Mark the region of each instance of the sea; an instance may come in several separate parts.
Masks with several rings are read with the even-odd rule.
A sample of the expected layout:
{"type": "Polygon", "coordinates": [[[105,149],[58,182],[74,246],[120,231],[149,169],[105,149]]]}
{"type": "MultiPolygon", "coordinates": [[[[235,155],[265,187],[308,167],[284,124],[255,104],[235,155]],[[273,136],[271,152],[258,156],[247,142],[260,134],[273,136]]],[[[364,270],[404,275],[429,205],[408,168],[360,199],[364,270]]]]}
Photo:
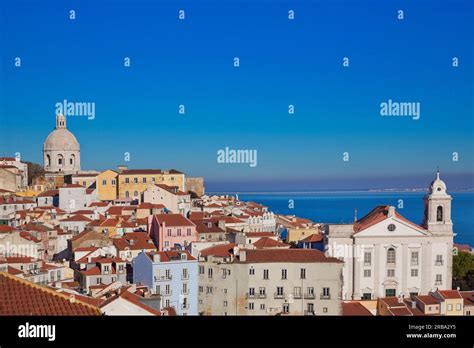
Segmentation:
{"type": "MultiPolygon", "coordinates": [[[[424,211],[423,197],[427,194],[423,191],[380,192],[374,191],[346,192],[334,192],[266,192],[252,193],[220,192],[219,194],[237,195],[241,201],[253,201],[265,205],[275,213],[296,216],[309,219],[315,222],[326,223],[350,223],[354,221],[354,215],[356,210],[357,217],[361,218],[378,205],[393,205],[401,215],[413,222],[418,224],[422,222],[424,211]]],[[[455,235],[454,239],[455,243],[474,245],[474,192],[459,191],[450,193],[452,197],[452,218],[455,235]]]]}

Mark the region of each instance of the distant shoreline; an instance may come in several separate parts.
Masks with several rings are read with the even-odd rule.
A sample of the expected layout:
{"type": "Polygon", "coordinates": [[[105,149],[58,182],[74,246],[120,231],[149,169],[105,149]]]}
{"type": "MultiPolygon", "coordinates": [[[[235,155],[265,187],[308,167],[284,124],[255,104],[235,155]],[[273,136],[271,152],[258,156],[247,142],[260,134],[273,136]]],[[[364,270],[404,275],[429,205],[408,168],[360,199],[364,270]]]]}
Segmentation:
{"type": "MultiPolygon", "coordinates": [[[[206,192],[206,195],[230,195],[241,194],[246,195],[250,194],[255,195],[261,194],[272,195],[301,194],[327,194],[362,193],[421,193],[428,192],[428,189],[371,189],[369,190],[334,190],[304,191],[212,191],[206,192]]],[[[474,189],[451,189],[450,192],[463,193],[474,193],[474,189]]]]}

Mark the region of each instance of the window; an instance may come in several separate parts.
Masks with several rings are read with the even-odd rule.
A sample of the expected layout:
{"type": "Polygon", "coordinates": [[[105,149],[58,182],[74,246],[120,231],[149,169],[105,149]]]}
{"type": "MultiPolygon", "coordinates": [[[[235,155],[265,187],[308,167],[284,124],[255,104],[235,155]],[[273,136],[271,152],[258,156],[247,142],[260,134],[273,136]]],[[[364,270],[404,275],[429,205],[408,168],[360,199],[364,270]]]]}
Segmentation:
{"type": "Polygon", "coordinates": [[[419,261],[419,255],[418,251],[415,251],[411,252],[411,265],[413,266],[417,266],[419,261]]]}
{"type": "Polygon", "coordinates": [[[439,222],[442,222],[443,220],[443,208],[442,206],[438,206],[437,209],[437,213],[436,217],[437,216],[436,220],[439,222]]]}
{"type": "Polygon", "coordinates": [[[330,288],[328,287],[323,287],[322,290],[322,296],[320,296],[324,299],[330,299],[330,288]]]}
{"type": "Polygon", "coordinates": [[[165,287],[165,295],[170,295],[171,293],[171,288],[169,284],[168,283],[165,287]]]}
{"type": "Polygon", "coordinates": [[[459,303],[456,304],[456,309],[457,311],[461,311],[461,304],[459,303]]]}
{"type": "Polygon", "coordinates": [[[182,279],[188,279],[188,274],[189,276],[188,272],[188,269],[184,268],[182,271],[182,279]]]}
{"type": "Polygon", "coordinates": [[[389,248],[387,251],[387,264],[395,264],[396,260],[396,253],[394,248],[389,248]]]}
{"type": "Polygon", "coordinates": [[[166,279],[171,279],[171,272],[168,268],[166,271],[165,269],[165,275],[166,279]]]}
{"type": "Polygon", "coordinates": [[[137,184],[138,182],[138,178],[135,177],[134,179],[134,183],[137,184]]]}
{"type": "Polygon", "coordinates": [[[327,313],[328,312],[328,308],[327,307],[323,307],[323,313],[327,313]]]}
{"type": "Polygon", "coordinates": [[[188,294],[188,287],[187,283],[182,283],[182,294],[188,294]]]}
{"type": "Polygon", "coordinates": [[[223,306],[226,307],[228,306],[228,301],[224,300],[223,302],[223,306]]]}
{"type": "Polygon", "coordinates": [[[442,276],[441,274],[437,274],[436,276],[435,285],[441,285],[442,283],[442,276]]]}
{"type": "Polygon", "coordinates": [[[181,229],[178,228],[177,231],[177,236],[181,236],[181,229]]]}
{"type": "Polygon", "coordinates": [[[254,303],[253,302],[249,302],[248,305],[249,310],[254,310],[254,303]]]}
{"type": "Polygon", "coordinates": [[[360,299],[365,300],[371,300],[372,295],[370,294],[372,293],[363,293],[362,298],[360,299]]]}
{"type": "Polygon", "coordinates": [[[254,275],[255,273],[255,269],[254,268],[250,268],[249,271],[249,275],[254,275]]]}
{"type": "Polygon", "coordinates": [[[396,225],[394,224],[389,224],[387,227],[388,231],[392,232],[395,231],[396,227],[396,225]]]}
{"type": "Polygon", "coordinates": [[[265,269],[263,272],[263,279],[269,279],[269,270],[265,269]]]}
{"type": "Polygon", "coordinates": [[[107,185],[107,180],[102,180],[102,183],[104,186],[107,185]]]}
{"type": "Polygon", "coordinates": [[[200,264],[199,269],[199,274],[204,274],[205,270],[204,266],[201,266],[200,264]]]}
{"type": "Polygon", "coordinates": [[[134,191],[134,195],[135,197],[138,196],[138,191],[134,191]]]}
{"type": "Polygon", "coordinates": [[[371,271],[369,268],[368,270],[364,270],[364,277],[371,277],[371,271]]]}
{"type": "Polygon", "coordinates": [[[155,290],[155,294],[161,294],[161,290],[160,285],[156,285],[155,290]]]}
{"type": "Polygon", "coordinates": [[[436,255],[436,258],[435,265],[439,266],[443,265],[443,255],[436,255]]]}
{"type": "Polygon", "coordinates": [[[265,305],[263,302],[261,305],[260,303],[260,308],[261,310],[265,310],[265,305]]]}
{"type": "Polygon", "coordinates": [[[165,247],[169,247],[169,241],[165,241],[164,244],[165,247]]]}
{"type": "Polygon", "coordinates": [[[396,289],[386,289],[385,293],[386,297],[389,297],[396,296],[396,289]]]}
{"type": "Polygon", "coordinates": [[[172,230],[171,229],[167,229],[167,235],[168,237],[172,236],[172,230]]]}
{"type": "Polygon", "coordinates": [[[125,193],[125,197],[128,198],[129,198],[129,191],[126,191],[125,193]]]}
{"type": "Polygon", "coordinates": [[[142,179],[142,183],[146,183],[147,181],[146,177],[143,177],[142,179]]]}
{"type": "Polygon", "coordinates": [[[394,277],[395,275],[395,270],[393,269],[388,269],[387,272],[387,277],[394,277]]]}
{"type": "Polygon", "coordinates": [[[266,288],[264,287],[260,287],[259,290],[259,296],[264,298],[266,295],[266,288]]]}
{"type": "Polygon", "coordinates": [[[254,296],[255,294],[255,288],[251,287],[253,288],[249,288],[249,296],[254,296]]]}
{"type": "Polygon", "coordinates": [[[280,297],[284,296],[284,288],[282,287],[277,287],[277,291],[276,294],[279,298],[280,297]]]}
{"type": "Polygon", "coordinates": [[[199,286],[199,292],[202,293],[203,291],[203,286],[199,286]]]}
{"type": "Polygon", "coordinates": [[[129,178],[125,178],[125,183],[127,184],[131,183],[130,182],[129,178]]]}
{"type": "Polygon", "coordinates": [[[364,252],[364,266],[370,266],[371,264],[371,252],[364,252]]]}
{"type": "Polygon", "coordinates": [[[187,235],[190,236],[191,236],[191,230],[189,227],[187,230],[187,235]]]}
{"type": "Polygon", "coordinates": [[[301,287],[294,287],[294,297],[297,298],[301,298],[301,294],[302,290],[301,287]]]}
{"type": "Polygon", "coordinates": [[[453,309],[452,304],[448,304],[447,309],[448,307],[448,311],[452,311],[452,307],[453,309]]]}
{"type": "Polygon", "coordinates": [[[222,278],[224,278],[225,279],[227,275],[227,270],[226,269],[222,269],[222,278]]]}
{"type": "Polygon", "coordinates": [[[287,269],[282,269],[282,279],[287,279],[287,269]]]}
{"type": "Polygon", "coordinates": [[[411,269],[411,277],[418,277],[418,269],[411,269]]]}
{"type": "Polygon", "coordinates": [[[212,278],[213,276],[213,269],[212,268],[208,268],[208,278],[212,278]]]}
{"type": "Polygon", "coordinates": [[[111,182],[112,185],[116,185],[116,180],[114,179],[112,179],[111,182]]]}
{"type": "Polygon", "coordinates": [[[164,302],[166,303],[166,307],[170,307],[170,300],[168,299],[164,302]]]}
{"type": "Polygon", "coordinates": [[[290,312],[289,303],[284,303],[282,308],[282,312],[284,313],[288,313],[290,312]]]}
{"type": "Polygon", "coordinates": [[[300,271],[300,279],[306,279],[306,269],[302,268],[300,271]]]}

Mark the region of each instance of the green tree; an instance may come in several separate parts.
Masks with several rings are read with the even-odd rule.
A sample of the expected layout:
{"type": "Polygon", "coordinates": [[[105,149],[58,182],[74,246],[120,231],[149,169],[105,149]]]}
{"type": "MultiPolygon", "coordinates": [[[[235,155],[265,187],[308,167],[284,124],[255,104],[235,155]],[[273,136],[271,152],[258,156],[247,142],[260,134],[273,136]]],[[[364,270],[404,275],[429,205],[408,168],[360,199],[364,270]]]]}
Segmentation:
{"type": "Polygon", "coordinates": [[[458,255],[453,256],[453,289],[458,287],[462,290],[474,290],[474,255],[464,252],[459,252],[458,255]]]}

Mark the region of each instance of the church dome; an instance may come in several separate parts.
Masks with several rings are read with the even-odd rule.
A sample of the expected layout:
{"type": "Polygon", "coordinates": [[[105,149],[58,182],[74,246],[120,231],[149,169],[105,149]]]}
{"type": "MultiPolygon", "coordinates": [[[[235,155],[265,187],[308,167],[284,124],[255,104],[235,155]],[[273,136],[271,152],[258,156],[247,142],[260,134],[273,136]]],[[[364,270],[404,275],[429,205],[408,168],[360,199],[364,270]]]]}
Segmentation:
{"type": "Polygon", "coordinates": [[[65,128],[60,128],[52,131],[48,136],[44,144],[44,150],[72,151],[80,151],[80,146],[76,138],[70,131],[65,128]]]}
{"type": "Polygon", "coordinates": [[[56,127],[48,136],[44,144],[44,151],[79,151],[80,147],[79,143],[74,135],[67,129],[66,124],[66,117],[63,115],[56,115],[56,127]]]}

